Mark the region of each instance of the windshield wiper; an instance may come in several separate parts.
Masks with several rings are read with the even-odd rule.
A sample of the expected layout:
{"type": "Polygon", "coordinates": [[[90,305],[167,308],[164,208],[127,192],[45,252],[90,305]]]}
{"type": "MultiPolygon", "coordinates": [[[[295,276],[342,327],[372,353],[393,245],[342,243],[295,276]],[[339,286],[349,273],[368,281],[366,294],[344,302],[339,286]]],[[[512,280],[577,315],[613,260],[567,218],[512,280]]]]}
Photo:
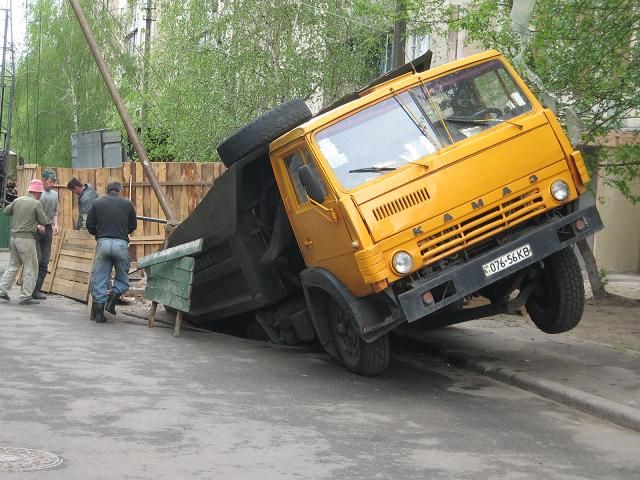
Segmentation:
{"type": "Polygon", "coordinates": [[[383,172],[392,171],[396,169],[396,167],[367,167],[365,168],[361,168],[347,171],[349,172],[347,173],[360,173],[379,172],[383,172]]]}
{"type": "Polygon", "coordinates": [[[476,119],[468,117],[450,117],[445,119],[446,122],[458,123],[462,123],[474,125],[485,125],[490,122],[501,122],[504,120],[496,119],[476,119]]]}

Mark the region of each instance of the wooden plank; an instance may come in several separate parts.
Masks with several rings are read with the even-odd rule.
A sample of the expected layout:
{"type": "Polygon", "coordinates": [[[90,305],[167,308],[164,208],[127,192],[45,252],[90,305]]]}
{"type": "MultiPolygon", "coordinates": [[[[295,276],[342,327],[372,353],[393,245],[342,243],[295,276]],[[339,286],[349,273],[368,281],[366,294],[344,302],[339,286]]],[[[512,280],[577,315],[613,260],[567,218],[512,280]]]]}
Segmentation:
{"type": "Polygon", "coordinates": [[[131,162],[124,162],[123,164],[122,173],[124,190],[123,191],[123,195],[130,200],[132,200],[132,189],[131,184],[132,186],[133,180],[131,174],[131,162]]]}
{"type": "MultiPolygon", "coordinates": [[[[157,179],[161,186],[166,180],[166,164],[163,162],[154,163],[157,179]]],[[[152,205],[151,215],[156,218],[160,218],[160,213],[162,210],[160,207],[160,203],[155,198],[152,205]]],[[[164,226],[160,224],[156,223],[152,223],[151,234],[159,235],[164,233],[164,226]]],[[[164,195],[166,188],[162,188],[164,195]]],[[[145,255],[152,253],[150,252],[145,252],[145,255]]]]}
{"type": "MultiPolygon", "coordinates": [[[[179,212],[178,217],[184,219],[188,217],[190,213],[189,204],[189,190],[193,190],[193,187],[181,187],[179,208],[179,212]]],[[[187,176],[191,174],[190,169],[191,164],[187,164],[181,165],[181,181],[187,181],[192,179],[187,176]]]]}
{"type": "Polygon", "coordinates": [[[171,260],[162,263],[156,264],[146,268],[150,269],[150,274],[155,274],[162,275],[165,270],[174,270],[174,269],[187,271],[188,272],[193,272],[195,264],[195,258],[191,257],[182,257],[182,258],[171,260]]]}
{"type": "MultiPolygon", "coordinates": [[[[152,196],[155,200],[155,194],[150,187],[144,187],[144,191],[142,209],[142,215],[148,217],[152,217],[156,216],[152,213],[152,204],[151,200],[152,196]]],[[[145,236],[152,235],[151,222],[146,222],[142,221],[143,229],[142,231],[145,236]]],[[[141,215],[138,212],[137,215],[141,215]]],[[[157,204],[157,202],[153,202],[157,204]]]]}
{"type": "Polygon", "coordinates": [[[96,169],[96,192],[101,195],[106,194],[106,187],[109,182],[108,174],[107,173],[107,169],[99,168],[101,169],[96,169]]]}
{"type": "Polygon", "coordinates": [[[79,261],[73,257],[69,256],[61,256],[57,266],[58,272],[63,269],[72,270],[78,272],[78,275],[82,275],[89,272],[93,264],[92,260],[85,260],[79,261]]]}
{"type": "Polygon", "coordinates": [[[60,251],[63,241],[63,236],[64,230],[57,235],[53,236],[51,254],[48,266],[48,272],[43,283],[42,288],[43,292],[50,292],[53,281],[54,274],[60,251]]]}
{"type": "Polygon", "coordinates": [[[202,251],[204,239],[199,239],[167,249],[158,252],[138,260],[138,267],[146,267],[174,259],[187,256],[202,251]]]}
{"type": "Polygon", "coordinates": [[[64,190],[58,192],[58,221],[61,227],[70,230],[72,230],[75,225],[75,219],[78,218],[78,201],[76,196],[69,190],[64,189],[64,190]]]}
{"type": "Polygon", "coordinates": [[[155,317],[157,309],[158,303],[152,300],[152,304],[148,320],[148,327],[152,328],[155,327],[155,317]]]}
{"type": "Polygon", "coordinates": [[[95,240],[91,239],[69,238],[67,237],[63,245],[63,249],[67,250],[80,251],[90,251],[94,249],[96,244],[95,240]]]}
{"type": "Polygon", "coordinates": [[[48,288],[47,292],[52,292],[55,281],[56,272],[60,254],[67,232],[67,230],[63,230],[58,236],[58,240],[59,244],[57,251],[55,253],[55,257],[54,262],[51,269],[51,273],[49,281],[48,288]]]}
{"type": "Polygon", "coordinates": [[[179,337],[180,335],[181,325],[183,313],[182,311],[178,310],[177,314],[176,312],[176,317],[174,331],[174,337],[179,337]]]}
{"type": "MultiPolygon", "coordinates": [[[[176,218],[180,221],[184,220],[185,217],[181,216],[179,211],[180,193],[182,187],[176,185],[175,187],[167,188],[167,200],[176,218]]],[[[180,164],[170,163],[167,166],[167,181],[172,182],[182,182],[180,164]]]]}
{"type": "MultiPolygon", "coordinates": [[[[133,197],[137,215],[141,215],[140,211],[144,216],[144,187],[136,187],[134,190],[134,195],[133,197]]],[[[135,162],[135,169],[134,178],[137,180],[144,178],[144,174],[142,164],[135,162]]],[[[137,223],[136,236],[140,236],[143,235],[144,227],[144,222],[138,221],[137,223]]]]}
{"type": "Polygon", "coordinates": [[[17,185],[18,195],[21,196],[26,195],[28,191],[29,182],[35,178],[40,178],[39,166],[35,164],[26,164],[22,166],[17,168],[17,185]]]}
{"type": "Polygon", "coordinates": [[[73,269],[59,268],[57,272],[56,277],[57,281],[62,279],[85,285],[90,282],[90,271],[84,271],[84,272],[73,269]]]}
{"type": "Polygon", "coordinates": [[[67,238],[72,239],[89,240],[93,240],[94,238],[93,236],[86,231],[72,230],[70,230],[67,235],[67,238]]]}
{"type": "Polygon", "coordinates": [[[130,244],[138,244],[143,243],[158,244],[158,243],[162,244],[165,240],[164,235],[151,235],[147,236],[131,237],[130,240],[130,244]]]}
{"type": "Polygon", "coordinates": [[[188,312],[190,308],[190,300],[154,288],[147,285],[145,289],[145,298],[174,308],[181,311],[188,312]]]}
{"type": "MultiPolygon", "coordinates": [[[[159,185],[164,187],[168,187],[179,186],[177,187],[186,186],[192,186],[199,187],[203,186],[207,187],[211,186],[212,182],[207,182],[205,178],[205,183],[201,180],[191,180],[163,181],[159,181],[159,185]]],[[[132,187],[145,187],[150,186],[150,182],[146,181],[141,182],[137,181],[132,183],[132,187]]]]}
{"type": "Polygon", "coordinates": [[[64,279],[56,279],[53,290],[53,293],[56,293],[85,302],[87,301],[88,293],[88,283],[83,283],[75,282],[64,279]]]}
{"type": "Polygon", "coordinates": [[[160,279],[156,281],[167,280],[178,282],[184,284],[192,284],[193,280],[193,273],[191,272],[179,269],[172,269],[152,270],[155,265],[149,268],[152,269],[148,275],[149,282],[153,279],[160,279]]]}
{"type": "Polygon", "coordinates": [[[81,251],[65,249],[61,249],[60,254],[63,255],[71,256],[77,259],[85,259],[92,263],[95,249],[81,251]]]}
{"type": "MultiPolygon", "coordinates": [[[[136,187],[134,190],[133,201],[138,215],[144,215],[144,207],[145,187],[136,187]]],[[[142,164],[137,162],[131,167],[134,172],[134,179],[141,181],[144,179],[144,170],[142,164]],[[133,168],[135,164],[135,170],[133,168]]],[[[133,250],[135,252],[131,259],[136,261],[144,256],[144,244],[136,244],[133,250]]],[[[135,236],[144,236],[144,222],[138,221],[136,230],[134,233],[135,236]]]]}
{"type": "Polygon", "coordinates": [[[185,283],[156,276],[154,277],[149,277],[147,285],[152,288],[187,299],[191,298],[192,287],[190,283],[185,283]]]}

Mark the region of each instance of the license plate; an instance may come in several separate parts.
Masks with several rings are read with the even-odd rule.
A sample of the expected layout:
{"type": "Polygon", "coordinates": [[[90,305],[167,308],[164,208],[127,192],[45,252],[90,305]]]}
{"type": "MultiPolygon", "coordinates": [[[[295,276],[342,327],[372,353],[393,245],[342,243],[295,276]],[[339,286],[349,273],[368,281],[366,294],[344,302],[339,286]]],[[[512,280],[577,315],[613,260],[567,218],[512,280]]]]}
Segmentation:
{"type": "Polygon", "coordinates": [[[533,254],[531,247],[527,244],[516,249],[489,262],[482,265],[486,278],[508,268],[532,256],[533,254]]]}

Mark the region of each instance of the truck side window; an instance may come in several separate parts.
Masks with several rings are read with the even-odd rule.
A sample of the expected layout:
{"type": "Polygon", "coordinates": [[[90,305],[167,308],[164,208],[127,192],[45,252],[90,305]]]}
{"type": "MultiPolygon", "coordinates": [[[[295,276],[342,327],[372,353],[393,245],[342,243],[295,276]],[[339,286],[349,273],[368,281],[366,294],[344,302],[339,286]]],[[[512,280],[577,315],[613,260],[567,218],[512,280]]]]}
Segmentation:
{"type": "Polygon", "coordinates": [[[299,204],[303,204],[308,202],[308,197],[305,189],[299,174],[299,168],[304,165],[308,164],[315,169],[315,164],[309,151],[305,148],[292,153],[284,157],[284,161],[299,204]]]}
{"type": "Polygon", "coordinates": [[[295,192],[299,204],[305,203],[308,201],[306,192],[298,173],[299,168],[305,164],[301,151],[298,150],[284,158],[284,161],[295,192]]]}

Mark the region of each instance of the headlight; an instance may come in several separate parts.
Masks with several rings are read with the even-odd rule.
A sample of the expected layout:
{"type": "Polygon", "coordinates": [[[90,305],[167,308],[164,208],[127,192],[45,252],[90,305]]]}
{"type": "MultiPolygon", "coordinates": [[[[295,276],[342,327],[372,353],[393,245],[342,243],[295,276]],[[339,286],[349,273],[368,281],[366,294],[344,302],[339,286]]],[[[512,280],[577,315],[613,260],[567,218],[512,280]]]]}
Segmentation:
{"type": "Polygon", "coordinates": [[[399,251],[393,255],[392,262],[393,269],[400,274],[406,274],[411,272],[413,267],[413,261],[412,257],[408,252],[404,251],[399,251]]]}
{"type": "Polygon", "coordinates": [[[562,202],[566,200],[569,196],[569,186],[565,181],[561,180],[555,180],[551,185],[551,194],[556,201],[562,202]]]}

